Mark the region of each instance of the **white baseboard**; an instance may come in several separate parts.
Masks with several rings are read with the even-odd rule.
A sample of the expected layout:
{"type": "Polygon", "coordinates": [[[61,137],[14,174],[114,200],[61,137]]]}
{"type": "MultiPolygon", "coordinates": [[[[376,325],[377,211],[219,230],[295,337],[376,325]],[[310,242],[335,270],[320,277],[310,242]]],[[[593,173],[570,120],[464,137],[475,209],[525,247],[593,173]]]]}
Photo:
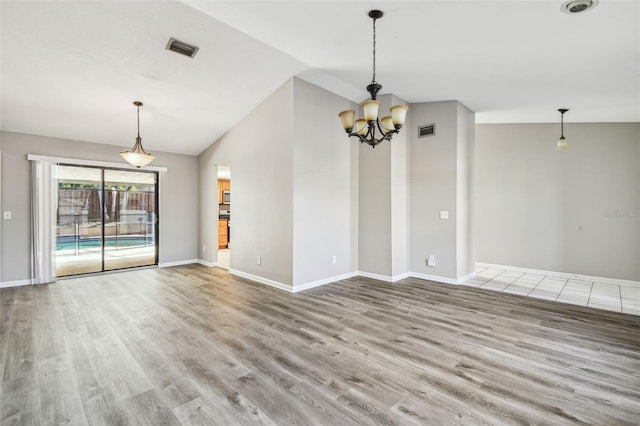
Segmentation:
{"type": "Polygon", "coordinates": [[[4,288],[15,287],[19,286],[32,285],[32,280],[30,279],[24,279],[26,280],[21,280],[4,282],[0,282],[0,288],[4,288]]]}
{"type": "Polygon", "coordinates": [[[211,262],[200,259],[198,259],[197,263],[204,266],[210,267],[214,267],[218,266],[217,263],[218,262],[211,262]]]}
{"type": "Polygon", "coordinates": [[[293,292],[292,286],[262,277],[255,275],[236,270],[232,269],[229,269],[229,273],[254,281],[264,284],[289,292],[293,292]]]}
{"type": "Polygon", "coordinates": [[[186,260],[170,262],[159,263],[158,266],[160,268],[178,266],[196,263],[200,263],[198,259],[188,259],[190,260],[186,260]]]}
{"type": "Polygon", "coordinates": [[[411,272],[410,275],[412,278],[416,278],[425,280],[432,281],[449,284],[453,284],[455,285],[459,284],[458,280],[454,278],[445,277],[415,272],[411,272]]]}
{"type": "Polygon", "coordinates": [[[292,291],[293,293],[305,290],[342,280],[352,278],[358,275],[355,271],[354,272],[348,273],[334,276],[319,280],[297,285],[294,286],[292,291]]]}
{"type": "Polygon", "coordinates": [[[411,276],[409,272],[400,274],[393,276],[389,276],[361,271],[359,271],[354,274],[354,276],[360,276],[378,280],[392,283],[403,279],[411,276]]]}
{"type": "Polygon", "coordinates": [[[621,279],[583,275],[563,272],[526,268],[480,262],[476,262],[476,266],[494,269],[506,270],[541,275],[546,275],[555,276],[563,278],[572,279],[595,282],[607,284],[619,285],[635,287],[640,287],[640,281],[627,280],[621,279]]]}

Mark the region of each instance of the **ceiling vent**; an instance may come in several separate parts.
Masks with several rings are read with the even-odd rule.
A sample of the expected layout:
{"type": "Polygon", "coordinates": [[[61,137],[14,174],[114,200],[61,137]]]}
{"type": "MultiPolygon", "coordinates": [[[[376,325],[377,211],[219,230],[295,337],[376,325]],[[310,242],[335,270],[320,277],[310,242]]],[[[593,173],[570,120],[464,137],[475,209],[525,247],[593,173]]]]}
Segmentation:
{"type": "Polygon", "coordinates": [[[561,6],[561,10],[566,13],[571,14],[576,14],[588,11],[598,5],[598,0],[571,0],[566,2],[561,6]]]}
{"type": "Polygon", "coordinates": [[[418,138],[428,137],[436,135],[435,134],[435,124],[428,124],[430,125],[419,126],[418,129],[418,138]]]}
{"type": "Polygon", "coordinates": [[[195,46],[189,44],[175,39],[174,38],[170,38],[167,44],[166,49],[189,57],[194,58],[199,48],[195,46]]]}

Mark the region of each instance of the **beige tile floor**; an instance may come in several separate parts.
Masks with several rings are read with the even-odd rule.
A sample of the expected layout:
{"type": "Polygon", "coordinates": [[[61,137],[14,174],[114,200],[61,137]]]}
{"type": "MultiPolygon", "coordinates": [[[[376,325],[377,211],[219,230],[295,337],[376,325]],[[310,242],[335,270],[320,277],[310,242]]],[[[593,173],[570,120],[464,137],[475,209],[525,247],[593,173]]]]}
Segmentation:
{"type": "Polygon", "coordinates": [[[640,315],[640,287],[635,287],[624,285],[618,285],[564,278],[556,276],[540,275],[497,269],[478,267],[476,270],[477,276],[462,284],[470,286],[496,291],[511,293],[540,299],[551,300],[566,303],[631,314],[640,315]]]}
{"type": "Polygon", "coordinates": [[[230,249],[220,249],[218,250],[217,261],[217,265],[222,268],[226,269],[230,269],[230,249]]]}

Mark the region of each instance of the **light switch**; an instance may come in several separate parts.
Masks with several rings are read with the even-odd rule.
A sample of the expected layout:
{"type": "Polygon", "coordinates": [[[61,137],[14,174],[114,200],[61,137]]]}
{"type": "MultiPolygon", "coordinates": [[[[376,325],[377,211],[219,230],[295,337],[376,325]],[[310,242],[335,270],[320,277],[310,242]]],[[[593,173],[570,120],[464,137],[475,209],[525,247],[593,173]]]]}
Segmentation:
{"type": "Polygon", "coordinates": [[[3,214],[3,219],[12,219],[12,212],[10,211],[4,211],[3,214]]]}
{"type": "Polygon", "coordinates": [[[440,211],[440,219],[449,219],[449,211],[440,211]]]}

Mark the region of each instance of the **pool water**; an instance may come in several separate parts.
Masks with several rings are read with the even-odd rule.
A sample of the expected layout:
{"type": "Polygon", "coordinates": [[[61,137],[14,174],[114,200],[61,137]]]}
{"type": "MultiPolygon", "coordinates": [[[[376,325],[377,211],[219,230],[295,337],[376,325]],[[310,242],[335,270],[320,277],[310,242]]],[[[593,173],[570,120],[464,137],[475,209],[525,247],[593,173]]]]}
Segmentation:
{"type": "MultiPolygon", "coordinates": [[[[77,241],[74,235],[58,236],[56,240],[56,250],[72,250],[77,247],[81,249],[92,248],[100,248],[102,245],[102,239],[98,237],[81,238],[77,241]]],[[[124,236],[122,237],[106,237],[104,241],[106,247],[127,247],[149,245],[154,245],[154,238],[151,236],[146,237],[136,236],[124,236]]]]}

